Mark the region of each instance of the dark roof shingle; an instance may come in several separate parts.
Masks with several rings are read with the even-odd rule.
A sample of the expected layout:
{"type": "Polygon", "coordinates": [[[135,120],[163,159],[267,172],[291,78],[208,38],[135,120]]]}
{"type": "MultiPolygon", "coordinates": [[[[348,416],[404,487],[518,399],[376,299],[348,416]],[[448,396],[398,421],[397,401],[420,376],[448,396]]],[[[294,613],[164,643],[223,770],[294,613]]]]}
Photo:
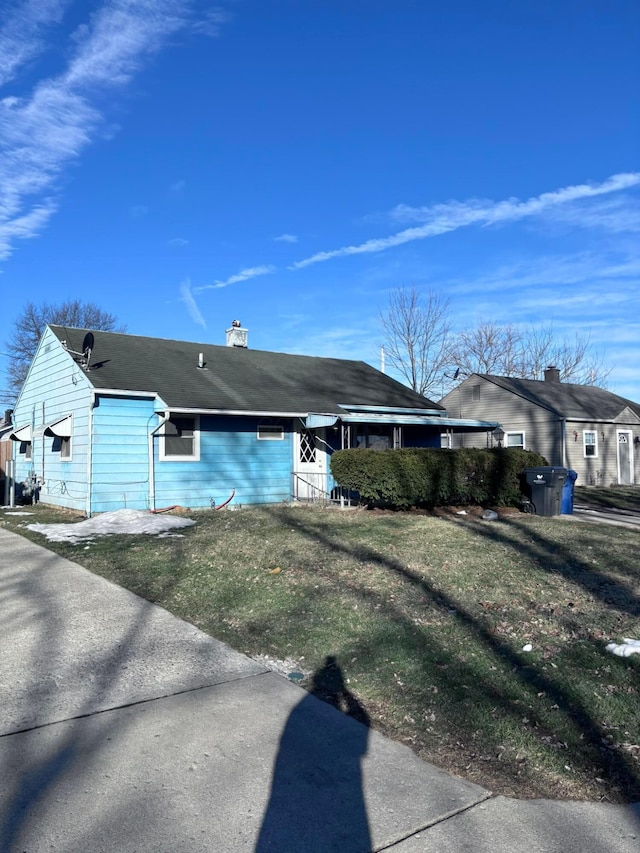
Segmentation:
{"type": "MultiPolygon", "coordinates": [[[[311,412],[342,413],[341,404],[434,409],[443,408],[362,361],[305,356],[99,331],[94,331],[94,345],[87,377],[95,388],[157,393],[169,408],[186,409],[307,413],[311,412]],[[197,367],[200,352],[204,355],[205,369],[197,367]]],[[[72,350],[79,352],[87,330],[51,326],[52,332],[72,350]]]]}
{"type": "Polygon", "coordinates": [[[627,406],[640,417],[640,405],[597,386],[504,377],[488,374],[476,374],[476,375],[551,411],[561,417],[569,418],[608,421],[613,421],[627,406]]]}

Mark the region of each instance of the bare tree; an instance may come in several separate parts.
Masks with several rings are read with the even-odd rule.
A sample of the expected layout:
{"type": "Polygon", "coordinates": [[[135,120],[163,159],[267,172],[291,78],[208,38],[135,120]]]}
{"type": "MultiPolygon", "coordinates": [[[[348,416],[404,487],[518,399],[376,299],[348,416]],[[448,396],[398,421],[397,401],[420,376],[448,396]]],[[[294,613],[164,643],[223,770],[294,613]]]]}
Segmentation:
{"type": "Polygon", "coordinates": [[[490,373],[504,375],[517,375],[520,369],[521,355],[521,332],[513,325],[502,326],[488,321],[481,321],[474,328],[460,332],[452,343],[449,355],[450,360],[462,374],[479,373],[490,373]]]}
{"type": "Polygon", "coordinates": [[[573,339],[556,337],[552,324],[524,327],[512,325],[500,326],[492,322],[482,321],[475,327],[459,333],[452,345],[450,359],[459,369],[461,373],[488,373],[519,378],[543,379],[545,368],[552,365],[559,369],[561,381],[605,386],[610,370],[605,367],[602,357],[592,349],[589,336],[576,334],[573,339]]]}
{"type": "Polygon", "coordinates": [[[380,322],[387,361],[406,379],[412,389],[425,396],[439,395],[449,362],[448,358],[451,329],[449,299],[430,289],[423,298],[416,287],[398,289],[391,293],[387,308],[380,313],[380,322]]]}
{"type": "Polygon", "coordinates": [[[93,303],[84,303],[77,300],[68,300],[58,305],[27,303],[16,320],[9,340],[6,345],[9,358],[8,376],[10,388],[3,395],[6,400],[15,399],[23,384],[43,331],[47,324],[61,325],[76,328],[107,331],[124,331],[125,327],[119,324],[114,315],[104,311],[93,303]]]}

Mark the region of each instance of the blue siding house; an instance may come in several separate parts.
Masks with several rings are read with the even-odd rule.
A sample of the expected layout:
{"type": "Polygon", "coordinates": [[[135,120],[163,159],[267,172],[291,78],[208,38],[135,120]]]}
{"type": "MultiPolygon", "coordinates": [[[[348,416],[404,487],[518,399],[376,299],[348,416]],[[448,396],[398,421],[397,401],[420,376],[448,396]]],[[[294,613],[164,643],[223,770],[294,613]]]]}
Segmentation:
{"type": "Polygon", "coordinates": [[[228,331],[226,347],[48,325],[43,335],[13,413],[15,480],[27,495],[32,491],[45,503],[83,511],[88,515],[126,507],[153,510],[175,505],[192,508],[218,506],[232,498],[233,505],[336,498],[336,491],[327,460],[335,449],[354,447],[395,448],[406,446],[439,446],[443,431],[491,431],[497,423],[447,418],[446,410],[361,361],[322,358],[249,350],[246,331],[236,321],[228,331]]]}

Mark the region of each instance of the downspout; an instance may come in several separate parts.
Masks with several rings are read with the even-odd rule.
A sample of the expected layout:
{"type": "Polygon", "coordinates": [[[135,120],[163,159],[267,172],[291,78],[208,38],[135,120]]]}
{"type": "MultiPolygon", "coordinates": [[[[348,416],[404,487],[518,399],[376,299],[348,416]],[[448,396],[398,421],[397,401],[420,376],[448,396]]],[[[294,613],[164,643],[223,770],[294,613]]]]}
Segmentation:
{"type": "MultiPolygon", "coordinates": [[[[41,488],[44,489],[45,482],[45,436],[44,432],[45,426],[45,402],[43,401],[41,405],[41,410],[42,432],[41,438],[42,446],[42,467],[41,488]]],[[[38,489],[37,480],[34,484],[34,488],[38,489]]],[[[35,492],[39,501],[39,490],[35,492]]]]}
{"type": "Polygon", "coordinates": [[[96,403],[96,392],[92,389],[90,397],[90,401],[88,417],[88,433],[87,456],[87,492],[85,500],[85,513],[87,518],[91,518],[92,514],[92,459],[93,437],[93,413],[96,403]]]}
{"type": "Polygon", "coordinates": [[[162,417],[161,421],[149,432],[148,439],[148,461],[149,483],[149,511],[155,511],[155,481],[154,458],[154,452],[153,437],[170,419],[170,413],[162,417]]]}
{"type": "Polygon", "coordinates": [[[566,418],[560,418],[561,432],[562,456],[562,467],[567,468],[566,436],[566,418]]]}

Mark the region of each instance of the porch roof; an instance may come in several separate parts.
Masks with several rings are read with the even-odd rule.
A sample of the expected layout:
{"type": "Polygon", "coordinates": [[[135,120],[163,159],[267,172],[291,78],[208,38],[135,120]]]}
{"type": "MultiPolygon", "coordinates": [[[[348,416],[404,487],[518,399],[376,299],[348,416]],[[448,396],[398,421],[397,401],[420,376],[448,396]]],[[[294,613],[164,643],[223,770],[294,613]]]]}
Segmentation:
{"type": "Polygon", "coordinates": [[[469,419],[460,419],[434,416],[404,415],[395,413],[383,414],[347,414],[341,415],[317,413],[308,413],[305,422],[306,427],[310,429],[333,426],[340,422],[348,424],[377,424],[400,425],[414,425],[438,428],[442,431],[451,430],[455,432],[484,431],[491,431],[499,426],[498,422],[491,422],[469,419]]]}

